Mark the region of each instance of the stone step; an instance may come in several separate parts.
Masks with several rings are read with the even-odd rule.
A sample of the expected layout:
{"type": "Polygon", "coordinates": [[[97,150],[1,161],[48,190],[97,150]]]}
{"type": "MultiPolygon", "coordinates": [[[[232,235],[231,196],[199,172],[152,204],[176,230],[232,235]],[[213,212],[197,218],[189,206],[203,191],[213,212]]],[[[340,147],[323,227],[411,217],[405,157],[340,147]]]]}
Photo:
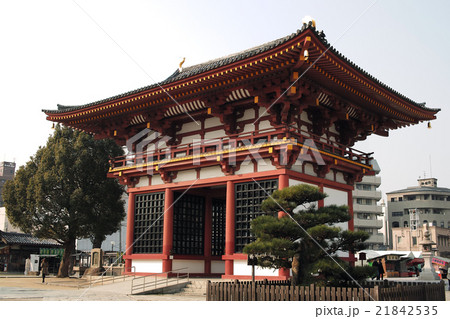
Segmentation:
{"type": "Polygon", "coordinates": [[[178,294],[183,295],[206,295],[207,283],[206,281],[191,281],[186,287],[181,290],[178,294]]]}

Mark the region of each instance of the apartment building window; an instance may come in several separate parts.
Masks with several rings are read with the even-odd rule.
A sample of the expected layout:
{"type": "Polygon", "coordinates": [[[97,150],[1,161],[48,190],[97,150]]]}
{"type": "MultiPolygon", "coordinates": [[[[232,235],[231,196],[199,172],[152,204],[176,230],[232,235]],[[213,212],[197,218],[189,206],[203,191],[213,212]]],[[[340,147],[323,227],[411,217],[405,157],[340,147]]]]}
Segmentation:
{"type": "Polygon", "coordinates": [[[401,242],[402,237],[400,236],[398,236],[397,239],[398,244],[402,243],[401,242]]]}
{"type": "Polygon", "coordinates": [[[437,222],[438,221],[434,220],[433,219],[432,226],[437,226],[437,222]]]}
{"type": "Polygon", "coordinates": [[[417,244],[417,237],[413,236],[412,238],[412,242],[413,246],[416,246],[417,244]]]}
{"type": "Polygon", "coordinates": [[[422,195],[424,196],[424,200],[428,200],[430,195],[428,194],[424,194],[426,195],[422,195]]]}
{"type": "Polygon", "coordinates": [[[372,199],[366,199],[360,198],[356,198],[356,203],[362,205],[372,205],[373,203],[372,199]]]}
{"type": "Polygon", "coordinates": [[[403,216],[403,212],[399,211],[401,212],[393,212],[392,215],[394,217],[398,217],[403,216]]]}
{"type": "Polygon", "coordinates": [[[399,222],[393,222],[392,225],[393,228],[398,228],[399,226],[399,222]]]}
{"type": "Polygon", "coordinates": [[[440,223],[440,227],[444,228],[445,226],[444,227],[445,224],[442,220],[440,223]]]}
{"type": "Polygon", "coordinates": [[[397,200],[397,198],[393,197],[391,198],[391,202],[396,202],[397,200]]]}
{"type": "Polygon", "coordinates": [[[368,184],[357,184],[356,187],[359,190],[363,190],[368,191],[372,190],[372,186],[368,184]]]}
{"type": "Polygon", "coordinates": [[[403,227],[408,227],[408,222],[406,221],[404,221],[403,227]]]}
{"type": "Polygon", "coordinates": [[[416,196],[414,195],[408,195],[410,196],[405,196],[405,200],[409,201],[414,200],[416,200],[416,196]]]}

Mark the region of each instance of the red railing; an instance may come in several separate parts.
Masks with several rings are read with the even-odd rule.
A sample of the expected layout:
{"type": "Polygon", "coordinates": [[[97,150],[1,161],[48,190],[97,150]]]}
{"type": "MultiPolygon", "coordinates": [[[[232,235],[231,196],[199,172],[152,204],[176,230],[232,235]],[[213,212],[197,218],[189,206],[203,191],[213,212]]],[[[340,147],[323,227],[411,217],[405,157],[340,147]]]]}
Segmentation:
{"type": "Polygon", "coordinates": [[[239,147],[244,147],[273,144],[283,141],[283,139],[300,144],[302,148],[310,149],[314,151],[318,151],[327,156],[327,154],[353,162],[370,166],[371,154],[362,152],[345,146],[327,138],[317,136],[305,131],[299,131],[295,128],[277,127],[257,131],[212,139],[199,140],[189,143],[172,146],[168,146],[164,148],[130,154],[118,157],[114,159],[111,164],[111,168],[128,167],[138,166],[147,163],[155,163],[168,161],[172,161],[178,158],[182,160],[183,157],[194,156],[214,156],[221,152],[225,152],[229,150],[239,151],[239,147]]]}

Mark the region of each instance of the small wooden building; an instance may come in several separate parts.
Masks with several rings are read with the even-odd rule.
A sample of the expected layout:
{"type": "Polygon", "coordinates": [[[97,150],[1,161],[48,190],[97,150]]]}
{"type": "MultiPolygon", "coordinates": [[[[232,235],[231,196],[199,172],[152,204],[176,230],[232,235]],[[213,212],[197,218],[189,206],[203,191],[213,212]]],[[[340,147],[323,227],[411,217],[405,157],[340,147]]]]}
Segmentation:
{"type": "Polygon", "coordinates": [[[54,240],[48,239],[40,239],[28,234],[11,232],[6,232],[0,231],[0,271],[17,272],[24,272],[26,259],[30,257],[30,255],[40,255],[50,257],[56,255],[49,253],[54,249],[61,248],[62,245],[54,240]]]}

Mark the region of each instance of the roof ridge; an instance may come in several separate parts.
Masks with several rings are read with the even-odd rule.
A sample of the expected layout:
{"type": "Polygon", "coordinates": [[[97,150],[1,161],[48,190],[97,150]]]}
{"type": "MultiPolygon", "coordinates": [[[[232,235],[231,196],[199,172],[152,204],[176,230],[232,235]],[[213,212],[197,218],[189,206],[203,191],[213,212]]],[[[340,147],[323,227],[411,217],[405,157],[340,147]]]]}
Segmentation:
{"type": "Polygon", "coordinates": [[[359,72],[378,85],[415,106],[427,111],[436,112],[441,110],[438,108],[426,108],[426,102],[418,103],[395,90],[370,74],[343,55],[336,48],[329,44],[323,31],[317,31],[315,27],[310,24],[304,24],[301,29],[291,34],[256,46],[207,61],[186,67],[181,72],[178,68],[170,76],[163,80],[140,88],[86,104],[69,106],[57,104],[58,110],[41,110],[44,112],[53,114],[58,113],[68,112],[93,106],[120,98],[125,97],[164,85],[209,71],[253,56],[272,49],[299,35],[307,30],[311,30],[316,36],[319,41],[330,51],[352,68],[359,72]]]}

